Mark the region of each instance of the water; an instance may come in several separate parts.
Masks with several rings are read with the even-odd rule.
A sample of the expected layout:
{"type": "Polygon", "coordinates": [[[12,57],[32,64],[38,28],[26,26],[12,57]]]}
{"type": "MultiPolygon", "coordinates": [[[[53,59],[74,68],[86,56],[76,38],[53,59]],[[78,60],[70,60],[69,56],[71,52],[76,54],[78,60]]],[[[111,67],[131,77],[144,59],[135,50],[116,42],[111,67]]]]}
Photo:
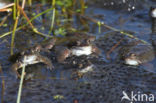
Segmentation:
{"type": "MultiPolygon", "coordinates": [[[[47,69],[45,65],[41,64],[38,64],[27,67],[27,72],[31,77],[32,75],[34,79],[25,81],[23,88],[22,95],[21,103],[28,103],[30,102],[35,103],[39,102],[40,103],[77,103],[73,101],[80,103],[129,103],[130,101],[125,100],[121,102],[122,95],[122,91],[126,91],[127,94],[130,95],[131,91],[144,93],[148,94],[151,93],[156,96],[156,59],[147,64],[139,66],[134,67],[125,65],[120,61],[113,60],[113,61],[106,59],[104,49],[100,48],[102,51],[102,55],[98,58],[86,58],[91,61],[91,63],[95,65],[95,68],[91,71],[85,74],[81,77],[75,73],[80,69],[74,65],[73,67],[70,63],[74,60],[81,63],[86,57],[81,57],[76,59],[72,58],[68,61],[68,65],[62,65],[58,63],[52,59],[55,69],[51,71],[47,69]],[[55,99],[59,96],[60,98],[55,99]]],[[[110,5],[106,6],[101,5],[101,1],[97,0],[96,5],[92,5],[95,3],[90,1],[88,8],[86,10],[86,15],[97,20],[102,21],[106,24],[119,29],[134,32],[134,36],[149,42],[150,44],[151,23],[150,19],[148,15],[149,7],[155,4],[151,1],[144,0],[141,4],[143,4],[142,7],[137,6],[140,2],[136,2],[136,10],[129,10],[126,5],[114,9],[114,5],[110,7],[110,5]]],[[[11,69],[11,62],[7,61],[10,54],[10,36],[7,37],[0,39],[0,63],[2,67],[4,74],[5,86],[4,99],[4,103],[12,103],[16,102],[17,93],[18,91],[19,81],[11,69]]],[[[26,30],[22,30],[17,32],[15,46],[16,47],[15,51],[21,50],[25,48],[30,47],[30,45],[40,41],[43,39],[37,35],[33,35],[32,31],[26,30]]],[[[87,30],[98,38],[102,38],[105,34],[112,31],[102,26],[101,29],[101,33],[99,33],[97,24],[93,23],[90,20],[86,26],[82,25],[79,27],[80,24],[74,24],[78,29],[87,30]]],[[[0,27],[1,33],[8,32],[8,28],[0,27]]],[[[38,25],[37,27],[42,27],[42,25],[38,25]]],[[[105,0],[110,4],[110,1],[105,0]]],[[[78,20],[73,23],[79,22],[78,20]]]]}

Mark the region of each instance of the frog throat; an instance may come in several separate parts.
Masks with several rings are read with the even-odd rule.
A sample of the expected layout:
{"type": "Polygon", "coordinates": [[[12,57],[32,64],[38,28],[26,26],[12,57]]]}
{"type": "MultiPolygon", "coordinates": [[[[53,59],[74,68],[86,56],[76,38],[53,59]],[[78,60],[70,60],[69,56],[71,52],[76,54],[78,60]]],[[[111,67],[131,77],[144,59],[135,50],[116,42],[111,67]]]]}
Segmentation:
{"type": "Polygon", "coordinates": [[[125,58],[125,64],[130,65],[136,66],[142,63],[141,62],[141,61],[135,59],[131,59],[127,58],[126,60],[125,58]]]}
{"type": "Polygon", "coordinates": [[[85,46],[81,47],[76,47],[71,49],[72,56],[73,55],[77,56],[86,55],[90,55],[92,52],[92,46],[85,46]]]}

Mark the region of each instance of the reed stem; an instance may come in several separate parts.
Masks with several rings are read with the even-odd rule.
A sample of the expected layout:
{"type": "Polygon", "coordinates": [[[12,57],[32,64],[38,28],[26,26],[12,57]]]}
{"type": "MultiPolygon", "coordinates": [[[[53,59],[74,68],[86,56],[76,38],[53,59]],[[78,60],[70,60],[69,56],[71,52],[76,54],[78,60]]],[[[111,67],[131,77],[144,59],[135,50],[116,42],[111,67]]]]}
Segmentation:
{"type": "Polygon", "coordinates": [[[18,17],[16,17],[16,18],[13,30],[11,41],[11,55],[13,55],[13,51],[14,45],[15,34],[18,22],[18,17]]]}
{"type": "Polygon", "coordinates": [[[17,98],[17,102],[15,103],[20,103],[22,90],[23,83],[25,72],[25,56],[24,58],[24,65],[22,69],[22,73],[19,86],[18,94],[17,98]]]}
{"type": "Polygon", "coordinates": [[[52,4],[53,12],[51,20],[53,20],[51,22],[51,26],[48,34],[51,34],[52,31],[54,26],[55,16],[55,9],[56,11],[55,6],[55,0],[52,0],[52,4]]]}
{"type": "MultiPolygon", "coordinates": [[[[25,27],[25,26],[29,24],[29,22],[32,22],[34,20],[38,17],[52,10],[53,10],[53,8],[49,8],[51,9],[48,9],[38,14],[30,19],[28,23],[27,21],[27,23],[17,28],[16,31],[20,30],[25,27]]],[[[5,33],[1,35],[0,34],[0,38],[2,38],[11,34],[12,33],[14,32],[12,31],[5,33]]],[[[40,35],[46,37],[50,37],[51,38],[53,36],[42,34],[44,33],[37,33],[40,35]]]]}
{"type": "Polygon", "coordinates": [[[13,18],[15,21],[16,17],[16,0],[14,0],[13,13],[13,18]]]}
{"type": "Polygon", "coordinates": [[[19,5],[19,0],[18,0],[15,2],[16,8],[17,9],[19,10],[15,10],[17,11],[17,16],[15,20],[13,31],[11,41],[11,52],[10,50],[12,56],[13,54],[14,42],[16,29],[18,24],[18,20],[20,16],[20,10],[17,8],[19,5]]]}

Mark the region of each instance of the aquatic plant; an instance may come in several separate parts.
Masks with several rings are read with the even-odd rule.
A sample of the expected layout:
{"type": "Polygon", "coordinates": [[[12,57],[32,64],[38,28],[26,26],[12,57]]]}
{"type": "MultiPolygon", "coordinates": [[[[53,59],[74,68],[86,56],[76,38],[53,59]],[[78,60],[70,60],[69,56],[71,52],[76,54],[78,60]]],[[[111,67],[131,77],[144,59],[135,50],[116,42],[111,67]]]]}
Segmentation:
{"type": "MultiPolygon", "coordinates": [[[[17,98],[17,102],[15,103],[20,103],[21,99],[21,95],[22,91],[23,83],[25,72],[25,63],[22,69],[22,74],[20,80],[19,88],[17,98]]],[[[25,57],[24,60],[25,62],[25,57]]]]}

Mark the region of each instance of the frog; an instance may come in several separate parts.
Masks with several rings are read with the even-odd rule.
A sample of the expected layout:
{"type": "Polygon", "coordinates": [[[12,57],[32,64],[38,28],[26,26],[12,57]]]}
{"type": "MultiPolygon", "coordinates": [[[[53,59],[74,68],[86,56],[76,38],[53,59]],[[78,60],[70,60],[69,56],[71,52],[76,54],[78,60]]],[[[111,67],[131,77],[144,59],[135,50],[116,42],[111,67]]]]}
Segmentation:
{"type": "Polygon", "coordinates": [[[14,70],[15,72],[20,79],[21,75],[18,73],[18,69],[21,69],[22,67],[34,64],[39,63],[43,63],[47,65],[50,70],[52,70],[54,67],[52,64],[50,59],[44,56],[43,56],[36,52],[37,53],[33,53],[25,54],[19,57],[17,61],[13,64],[11,68],[12,68],[13,72],[14,70]]]}
{"type": "Polygon", "coordinates": [[[15,53],[8,58],[8,60],[14,63],[15,61],[16,63],[16,60],[20,57],[25,55],[26,54],[37,53],[38,51],[38,53],[42,51],[45,52],[49,53],[51,49],[52,49],[55,44],[56,40],[56,38],[50,38],[48,39],[43,41],[43,42],[35,44],[34,46],[28,48],[15,53]]]}
{"type": "Polygon", "coordinates": [[[50,38],[46,40],[44,40],[44,41],[40,43],[35,45],[32,49],[32,51],[36,51],[40,52],[41,51],[50,52],[50,51],[53,47],[55,44],[57,39],[54,37],[55,38],[50,38]]]}
{"type": "Polygon", "coordinates": [[[77,33],[67,33],[65,37],[61,38],[57,37],[56,40],[57,38],[55,45],[59,45],[60,47],[60,45],[69,47],[69,48],[76,45],[76,46],[79,45],[86,43],[89,44],[91,42],[95,41],[96,37],[95,36],[84,33],[80,33],[76,32],[77,33]]]}
{"type": "Polygon", "coordinates": [[[142,41],[138,40],[133,40],[127,45],[122,47],[119,52],[120,52],[120,58],[123,59],[125,64],[128,65],[135,66],[139,66],[139,65],[147,63],[153,60],[155,57],[154,49],[153,49],[152,45],[151,45],[147,43],[143,43],[142,41]]]}
{"type": "Polygon", "coordinates": [[[97,37],[86,34],[77,33],[73,34],[68,34],[67,38],[68,38],[67,42],[63,40],[60,41],[64,41],[62,46],[62,43],[60,46],[60,44],[55,47],[56,57],[57,61],[60,63],[65,63],[64,60],[65,62],[66,58],[73,56],[77,56],[88,55],[86,56],[93,54],[95,54],[97,57],[100,53],[100,49],[97,47],[96,46],[93,42],[94,42],[96,38],[97,37]]]}
{"type": "Polygon", "coordinates": [[[18,74],[18,69],[21,69],[22,67],[30,65],[39,63],[43,63],[47,65],[50,70],[51,70],[55,67],[52,64],[51,60],[48,57],[41,55],[42,50],[44,52],[49,52],[50,49],[52,49],[56,41],[56,39],[52,38],[53,39],[48,39],[45,43],[45,41],[39,44],[34,45],[34,46],[20,52],[16,53],[16,54],[11,56],[10,58],[13,59],[15,59],[14,63],[11,68],[12,68],[13,72],[14,70],[17,76],[18,77],[20,78],[21,77],[19,73],[18,74]]]}

